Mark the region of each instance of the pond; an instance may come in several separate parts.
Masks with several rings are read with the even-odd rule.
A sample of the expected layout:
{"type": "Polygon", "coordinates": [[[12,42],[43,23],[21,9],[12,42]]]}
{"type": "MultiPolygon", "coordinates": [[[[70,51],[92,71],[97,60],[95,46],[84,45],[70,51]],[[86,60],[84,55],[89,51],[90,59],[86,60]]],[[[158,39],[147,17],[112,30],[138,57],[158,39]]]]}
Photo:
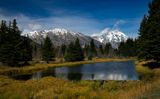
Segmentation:
{"type": "Polygon", "coordinates": [[[135,66],[134,61],[127,61],[123,62],[106,62],[100,63],[86,64],[69,67],[62,67],[50,68],[46,70],[36,72],[28,74],[22,75],[17,75],[11,76],[15,79],[20,80],[39,79],[43,77],[50,76],[51,76],[64,79],[71,80],[139,80],[138,75],[135,69],[135,66]]]}

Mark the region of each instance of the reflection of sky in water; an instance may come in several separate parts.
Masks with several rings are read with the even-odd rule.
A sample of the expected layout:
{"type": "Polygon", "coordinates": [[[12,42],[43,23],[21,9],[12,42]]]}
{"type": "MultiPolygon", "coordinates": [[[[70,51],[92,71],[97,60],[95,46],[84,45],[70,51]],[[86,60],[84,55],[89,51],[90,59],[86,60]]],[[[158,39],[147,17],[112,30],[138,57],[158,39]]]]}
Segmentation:
{"type": "MultiPolygon", "coordinates": [[[[32,74],[31,78],[34,79],[39,79],[46,76],[53,76],[59,78],[73,80],[138,80],[138,76],[135,70],[135,66],[133,61],[130,61],[126,62],[109,62],[103,63],[87,64],[81,65],[74,67],[67,67],[55,68],[51,68],[47,70],[37,72],[32,74]]],[[[22,78],[24,77],[19,77],[22,78]]]]}

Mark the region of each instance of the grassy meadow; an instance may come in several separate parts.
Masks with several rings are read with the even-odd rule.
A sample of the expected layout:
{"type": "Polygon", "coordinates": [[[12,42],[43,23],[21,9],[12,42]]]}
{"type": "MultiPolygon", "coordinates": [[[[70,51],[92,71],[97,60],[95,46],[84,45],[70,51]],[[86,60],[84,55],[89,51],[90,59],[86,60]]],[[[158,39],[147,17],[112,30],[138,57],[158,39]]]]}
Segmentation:
{"type": "Polygon", "coordinates": [[[77,64],[82,64],[98,62],[120,61],[125,61],[130,59],[94,59],[91,61],[85,61],[79,62],[65,63],[41,64],[35,64],[30,66],[20,67],[1,67],[0,70],[0,99],[151,99],[151,97],[154,97],[154,99],[158,99],[158,94],[156,90],[160,90],[159,83],[160,85],[160,69],[150,69],[146,66],[144,66],[144,65],[149,62],[143,61],[135,61],[136,67],[136,69],[140,76],[140,80],[136,81],[70,81],[52,77],[46,77],[42,78],[39,80],[29,80],[25,81],[15,80],[8,77],[9,76],[6,75],[15,73],[20,74],[25,73],[46,69],[50,67],[67,66],[73,66],[77,64]],[[155,94],[153,93],[156,92],[155,94]]]}

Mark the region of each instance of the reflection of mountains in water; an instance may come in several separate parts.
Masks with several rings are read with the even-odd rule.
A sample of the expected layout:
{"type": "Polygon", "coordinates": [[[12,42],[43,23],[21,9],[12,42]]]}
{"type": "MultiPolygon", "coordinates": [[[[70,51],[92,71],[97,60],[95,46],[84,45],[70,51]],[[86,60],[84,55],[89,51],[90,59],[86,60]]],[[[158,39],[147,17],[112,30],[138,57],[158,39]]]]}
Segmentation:
{"type": "Polygon", "coordinates": [[[58,74],[54,77],[60,78],[72,80],[138,80],[137,76],[131,75],[133,76],[129,76],[125,74],[112,74],[114,73],[108,74],[99,73],[95,74],[89,74],[75,73],[71,74],[73,73],[68,73],[70,74],[58,74]]]}
{"type": "Polygon", "coordinates": [[[102,63],[88,64],[82,65],[75,67],[65,67],[48,69],[47,71],[41,71],[33,74],[32,77],[33,79],[37,79],[46,76],[53,76],[59,78],[71,80],[138,80],[138,76],[135,70],[135,67],[133,62],[131,61],[127,62],[114,62],[102,63]]]}
{"type": "MultiPolygon", "coordinates": [[[[57,73],[53,76],[55,77],[69,80],[138,80],[137,76],[135,75],[120,74],[116,73],[118,74],[113,73],[107,74],[102,73],[92,74],[75,73],[67,73],[69,74],[61,73],[57,73]]],[[[43,74],[39,73],[34,73],[36,74],[32,75],[32,79],[38,79],[42,78],[43,74]]]]}

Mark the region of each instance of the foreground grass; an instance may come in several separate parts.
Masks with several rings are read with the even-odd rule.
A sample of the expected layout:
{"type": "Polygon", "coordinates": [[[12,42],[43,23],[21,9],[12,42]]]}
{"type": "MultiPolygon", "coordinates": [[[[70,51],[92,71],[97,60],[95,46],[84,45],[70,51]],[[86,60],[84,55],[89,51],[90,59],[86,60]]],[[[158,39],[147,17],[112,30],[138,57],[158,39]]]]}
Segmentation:
{"type": "MultiPolygon", "coordinates": [[[[158,85],[159,87],[160,81],[160,70],[158,69],[151,70],[146,67],[141,66],[147,62],[136,62],[136,68],[141,77],[142,80],[138,81],[81,81],[77,82],[64,80],[52,77],[45,77],[39,80],[34,80],[22,81],[14,80],[3,75],[0,76],[0,99],[147,99],[144,97],[149,97],[146,95],[148,95],[153,92],[152,89],[157,88],[158,85]]],[[[157,97],[159,96],[154,96],[157,97]]]]}

